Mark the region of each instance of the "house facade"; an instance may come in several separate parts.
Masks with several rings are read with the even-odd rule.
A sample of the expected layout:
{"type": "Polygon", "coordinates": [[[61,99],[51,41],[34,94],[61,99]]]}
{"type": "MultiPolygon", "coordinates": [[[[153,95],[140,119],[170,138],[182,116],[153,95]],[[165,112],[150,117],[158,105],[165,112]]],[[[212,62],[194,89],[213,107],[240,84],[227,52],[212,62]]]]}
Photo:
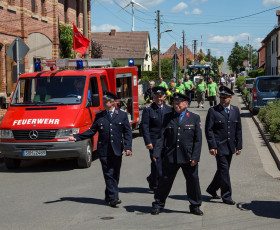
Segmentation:
{"type": "MultiPolygon", "coordinates": [[[[83,21],[83,0],[4,0],[0,0],[0,13],[1,17],[0,28],[0,77],[1,83],[0,92],[0,96],[9,97],[11,94],[15,85],[15,79],[13,79],[16,69],[16,64],[6,53],[7,50],[18,35],[30,49],[27,55],[21,64],[24,64],[25,72],[34,72],[34,63],[42,58],[55,59],[59,57],[59,24],[67,24],[71,26],[74,22],[80,31],[82,31],[83,21]]],[[[90,13],[90,0],[88,0],[88,13],[89,35],[90,35],[91,22],[90,13]]]]}
{"type": "Polygon", "coordinates": [[[113,29],[109,32],[97,32],[91,33],[91,39],[101,45],[103,53],[101,58],[108,58],[117,59],[123,66],[128,66],[129,59],[134,59],[134,65],[138,67],[142,71],[151,71],[152,67],[151,46],[149,32],[147,31],[118,32],[113,29]]]}

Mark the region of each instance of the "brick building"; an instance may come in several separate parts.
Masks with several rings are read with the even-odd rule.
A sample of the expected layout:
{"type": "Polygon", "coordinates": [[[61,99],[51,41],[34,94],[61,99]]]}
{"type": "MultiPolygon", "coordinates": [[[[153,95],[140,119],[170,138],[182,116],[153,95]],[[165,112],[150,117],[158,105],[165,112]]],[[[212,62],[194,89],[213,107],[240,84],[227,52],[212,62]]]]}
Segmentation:
{"type": "MultiPolygon", "coordinates": [[[[6,51],[17,35],[29,46],[30,50],[22,64],[25,64],[25,72],[34,72],[34,62],[44,58],[54,59],[59,57],[59,24],[67,24],[72,26],[73,21],[82,33],[83,19],[83,0],[4,0],[0,0],[0,13],[1,17],[0,22],[0,80],[1,84],[0,91],[0,96],[4,96],[9,97],[13,90],[15,84],[13,81],[13,75],[15,72],[14,66],[16,65],[10,57],[6,55],[6,51]]],[[[88,0],[88,17],[89,33],[88,37],[90,37],[91,20],[90,15],[90,0],[88,0]]]]}

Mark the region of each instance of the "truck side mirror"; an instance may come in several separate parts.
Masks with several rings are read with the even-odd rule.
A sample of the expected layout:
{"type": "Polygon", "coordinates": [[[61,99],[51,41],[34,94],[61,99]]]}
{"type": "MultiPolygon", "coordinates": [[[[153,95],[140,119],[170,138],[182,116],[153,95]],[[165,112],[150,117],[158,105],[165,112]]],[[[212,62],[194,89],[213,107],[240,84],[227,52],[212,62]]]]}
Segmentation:
{"type": "Polygon", "coordinates": [[[6,98],[4,97],[0,97],[0,103],[1,109],[7,109],[8,107],[6,102],[6,98]]]}

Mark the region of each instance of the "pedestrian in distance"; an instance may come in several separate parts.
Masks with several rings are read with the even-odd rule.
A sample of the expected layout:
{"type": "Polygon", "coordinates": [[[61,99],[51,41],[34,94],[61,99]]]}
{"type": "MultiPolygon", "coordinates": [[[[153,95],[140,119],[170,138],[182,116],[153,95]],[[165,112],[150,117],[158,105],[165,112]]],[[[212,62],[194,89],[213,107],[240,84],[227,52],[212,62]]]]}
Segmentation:
{"type": "Polygon", "coordinates": [[[178,89],[181,94],[185,94],[185,88],[184,84],[183,84],[181,79],[179,79],[177,85],[176,83],[175,89],[178,89]]]}
{"type": "Polygon", "coordinates": [[[145,93],[144,95],[144,99],[147,104],[149,104],[153,102],[153,94],[152,89],[155,85],[155,82],[153,81],[149,81],[149,87],[145,93]]]}
{"type": "Polygon", "coordinates": [[[175,84],[174,80],[170,80],[169,85],[170,86],[168,90],[166,92],[167,96],[168,104],[172,106],[173,96],[174,93],[178,93],[179,91],[180,90],[175,88],[175,84]]]}
{"type": "Polygon", "coordinates": [[[199,81],[196,85],[195,87],[196,89],[197,96],[197,100],[198,106],[197,107],[198,109],[201,105],[201,107],[204,108],[205,97],[206,89],[207,91],[207,86],[204,80],[204,77],[202,76],[200,76],[199,81]]]}
{"type": "Polygon", "coordinates": [[[164,208],[166,200],[168,196],[177,173],[180,168],[182,169],[186,182],[187,192],[190,204],[190,213],[197,215],[204,215],[200,208],[202,201],[198,173],[198,161],[199,163],[202,144],[202,134],[199,115],[192,113],[187,110],[188,104],[188,98],[185,94],[175,93],[174,96],[174,111],[165,116],[160,141],[157,142],[153,155],[153,159],[155,162],[162,158],[162,168],[163,172],[159,182],[159,185],[154,196],[155,200],[152,205],[152,209],[151,214],[156,215],[164,208]]]}
{"type": "Polygon", "coordinates": [[[188,103],[188,107],[190,107],[191,104],[192,92],[194,88],[194,85],[192,81],[191,82],[190,77],[188,74],[186,77],[186,81],[184,82],[185,92],[185,93],[189,99],[188,103]]]}
{"type": "Polygon", "coordinates": [[[151,162],[151,170],[150,175],[146,178],[149,184],[149,188],[153,191],[157,190],[158,185],[158,181],[162,174],[162,163],[160,158],[156,161],[153,160],[153,150],[155,146],[157,141],[159,140],[162,127],[163,117],[164,119],[165,114],[169,113],[172,111],[170,107],[164,103],[166,95],[166,89],[163,87],[153,87],[153,98],[154,102],[143,110],[141,124],[143,136],[146,148],[149,150],[151,162]]]}
{"type": "Polygon", "coordinates": [[[231,90],[234,91],[235,82],[235,78],[234,74],[231,74],[230,78],[231,90]]]}
{"type": "Polygon", "coordinates": [[[209,79],[209,84],[207,86],[207,95],[209,100],[210,106],[211,107],[217,104],[217,100],[216,98],[218,91],[218,86],[214,81],[213,83],[213,79],[211,76],[209,79]]]}
{"type": "Polygon", "coordinates": [[[157,82],[156,86],[164,87],[164,88],[168,89],[168,84],[167,86],[166,82],[164,82],[162,77],[161,76],[158,80],[158,84],[157,82]]]}
{"type": "Polygon", "coordinates": [[[225,86],[221,86],[219,89],[220,100],[220,104],[213,107],[209,109],[207,114],[205,128],[205,132],[208,144],[210,154],[215,156],[217,164],[217,170],[213,179],[206,191],[215,199],[221,198],[225,204],[234,205],[235,203],[232,199],[232,193],[229,170],[233,154],[240,155],[242,148],[242,129],[240,113],[238,107],[231,105],[230,102],[234,94],[230,89],[225,86]],[[217,196],[217,192],[219,188],[221,191],[221,197],[217,196]]]}
{"type": "Polygon", "coordinates": [[[115,108],[115,101],[118,97],[113,93],[105,90],[103,98],[103,105],[105,110],[102,111],[97,114],[91,128],[83,133],[79,134],[73,134],[69,139],[72,141],[79,141],[90,138],[99,132],[97,150],[97,154],[100,160],[102,168],[106,186],[105,193],[105,200],[111,207],[115,207],[122,202],[119,198],[119,191],[118,187],[122,160],[122,154],[124,153],[128,156],[132,156],[132,133],[130,125],[127,114],[120,110],[115,108]]]}

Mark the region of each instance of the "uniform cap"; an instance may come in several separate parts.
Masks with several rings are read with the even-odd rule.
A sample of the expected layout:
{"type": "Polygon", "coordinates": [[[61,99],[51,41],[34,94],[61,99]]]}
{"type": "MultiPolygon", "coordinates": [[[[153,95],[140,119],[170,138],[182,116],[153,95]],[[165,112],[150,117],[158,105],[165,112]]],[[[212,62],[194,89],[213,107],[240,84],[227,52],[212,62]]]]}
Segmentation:
{"type": "Polygon", "coordinates": [[[166,94],[166,90],[167,92],[166,88],[158,86],[152,88],[152,92],[155,94],[166,94]]]}
{"type": "Polygon", "coordinates": [[[220,86],[219,89],[219,94],[221,95],[225,95],[230,96],[234,95],[234,92],[232,90],[225,86],[220,86]]]}
{"type": "Polygon", "coordinates": [[[174,93],[173,96],[173,100],[186,101],[190,100],[188,99],[190,98],[186,95],[179,93],[174,93]]]}
{"type": "Polygon", "coordinates": [[[117,95],[109,91],[103,91],[103,99],[106,100],[114,100],[118,99],[117,95]]]}

